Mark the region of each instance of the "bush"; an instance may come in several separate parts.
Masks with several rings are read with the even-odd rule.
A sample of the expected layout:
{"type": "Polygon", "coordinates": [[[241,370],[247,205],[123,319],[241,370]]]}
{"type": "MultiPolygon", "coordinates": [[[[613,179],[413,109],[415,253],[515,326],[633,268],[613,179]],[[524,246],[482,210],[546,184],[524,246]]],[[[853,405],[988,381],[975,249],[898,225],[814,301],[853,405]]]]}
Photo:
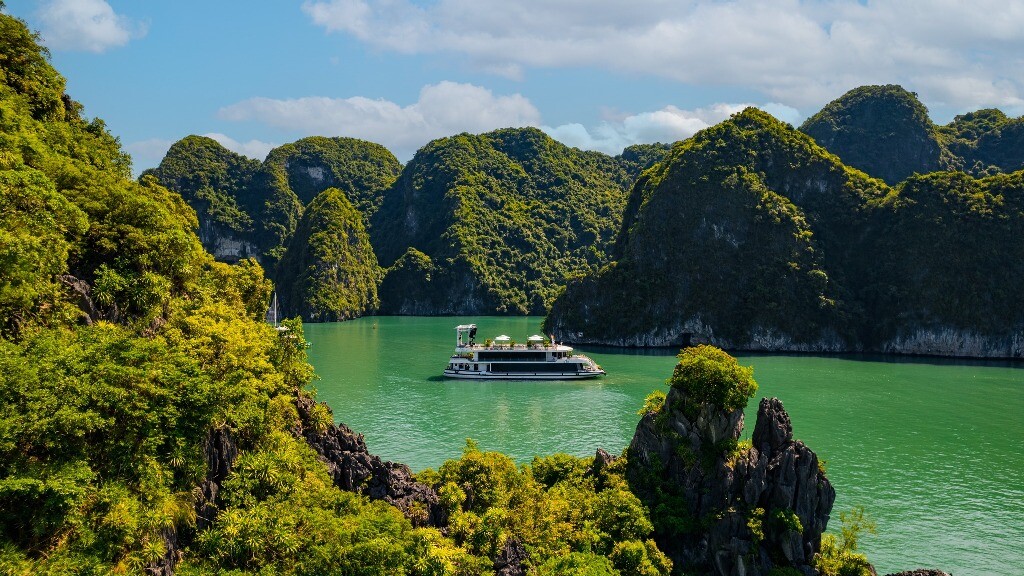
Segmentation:
{"type": "Polygon", "coordinates": [[[645,399],[644,404],[637,414],[643,416],[649,413],[655,413],[660,412],[665,403],[666,395],[664,391],[660,390],[655,390],[648,395],[645,399]]]}
{"type": "Polygon", "coordinates": [[[701,345],[682,350],[678,356],[679,360],[670,379],[669,384],[684,391],[693,402],[687,404],[695,408],[704,403],[714,404],[727,411],[742,410],[758,388],[752,376],[753,368],[740,366],[735,358],[715,346],[701,345]]]}
{"type": "Polygon", "coordinates": [[[856,507],[849,512],[840,514],[840,518],[842,523],[840,540],[833,534],[825,534],[822,538],[820,551],[815,556],[813,561],[816,568],[822,576],[873,576],[875,571],[865,555],[856,552],[859,544],[859,539],[862,533],[875,534],[875,523],[867,518],[862,507],[856,507]]]}

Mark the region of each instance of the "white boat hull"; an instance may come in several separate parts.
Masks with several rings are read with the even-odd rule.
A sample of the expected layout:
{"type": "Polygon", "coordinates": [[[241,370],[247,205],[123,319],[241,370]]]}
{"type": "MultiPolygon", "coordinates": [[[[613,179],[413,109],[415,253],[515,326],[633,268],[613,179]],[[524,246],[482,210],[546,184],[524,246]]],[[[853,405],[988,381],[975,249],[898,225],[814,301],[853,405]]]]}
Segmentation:
{"type": "Polygon", "coordinates": [[[594,371],[578,372],[556,373],[543,373],[523,372],[497,373],[473,371],[466,371],[444,370],[444,376],[448,378],[463,379],[488,380],[570,380],[594,378],[606,374],[604,370],[594,371]]]}

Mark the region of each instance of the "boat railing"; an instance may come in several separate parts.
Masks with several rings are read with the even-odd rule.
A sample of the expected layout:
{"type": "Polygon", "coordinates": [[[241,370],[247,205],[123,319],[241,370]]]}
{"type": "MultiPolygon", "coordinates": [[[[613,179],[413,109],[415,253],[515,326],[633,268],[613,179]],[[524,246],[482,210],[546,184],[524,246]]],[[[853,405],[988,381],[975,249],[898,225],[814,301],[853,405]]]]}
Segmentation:
{"type": "Polygon", "coordinates": [[[501,344],[483,345],[475,344],[464,344],[457,346],[457,349],[462,350],[525,350],[529,349],[536,350],[556,350],[559,346],[552,344],[548,345],[534,344],[517,344],[513,345],[507,344],[501,344]]]}

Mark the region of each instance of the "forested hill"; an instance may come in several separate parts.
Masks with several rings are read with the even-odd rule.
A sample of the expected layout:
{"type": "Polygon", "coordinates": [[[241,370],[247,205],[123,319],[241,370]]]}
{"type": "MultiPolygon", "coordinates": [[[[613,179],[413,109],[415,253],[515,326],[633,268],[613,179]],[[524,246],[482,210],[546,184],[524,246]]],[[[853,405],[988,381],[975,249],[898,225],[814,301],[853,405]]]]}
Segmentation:
{"type": "Polygon", "coordinates": [[[869,350],[906,353],[990,357],[1024,357],[1024,305],[1017,296],[1024,277],[1024,171],[978,179],[958,171],[912,176],[893,188],[847,166],[808,137],[760,111],[749,109],[676,145],[663,162],[642,176],[631,193],[614,263],[586,278],[572,281],[552,308],[547,327],[568,340],[626,345],[677,345],[693,342],[708,342],[737,349],[839,351],[869,350]]]}
{"type": "Polygon", "coordinates": [[[304,206],[322,191],[332,187],[343,191],[365,218],[369,218],[379,206],[385,189],[395,180],[401,168],[396,158],[381,145],[350,138],[308,137],[272,150],[263,162],[252,160],[228,150],[209,137],[189,136],[172,145],[158,167],[143,174],[156,177],[161,184],[180,194],[199,213],[200,237],[205,247],[219,259],[230,262],[249,256],[255,257],[272,267],[281,258],[296,228],[304,206]]]}
{"type": "Polygon", "coordinates": [[[386,313],[542,313],[568,277],[593,271],[608,261],[608,251],[619,227],[626,192],[639,173],[662,158],[669,147],[659,144],[633,145],[616,157],[564,147],[535,129],[508,129],[482,135],[460,135],[431,142],[403,169],[389,152],[377,144],[346,138],[309,137],[273,150],[262,163],[244,158],[206,137],[190,136],[173,145],[158,168],[146,172],[171,189],[179,192],[199,214],[201,241],[217,258],[231,262],[250,255],[263,261],[281,291],[286,311],[299,313],[307,320],[348,318],[378,311],[386,313]],[[326,189],[337,189],[360,215],[384,270],[354,247],[355,225],[334,226],[319,216],[302,225],[303,209],[326,189]],[[381,284],[379,292],[364,285],[371,278],[381,284]]]}
{"type": "Polygon", "coordinates": [[[390,267],[381,286],[382,312],[416,314],[542,313],[567,278],[594,271],[608,261],[610,249],[619,227],[627,189],[635,176],[658,156],[659,146],[630,149],[629,157],[612,157],[596,152],[584,152],[560,144],[535,128],[501,130],[481,135],[463,134],[433,141],[419,151],[385,195],[384,203],[371,222],[371,238],[381,264],[390,267]]]}
{"type": "Polygon", "coordinates": [[[839,156],[845,163],[894,185],[915,173],[923,174],[941,170],[960,170],[978,176],[1012,172],[1024,168],[1024,119],[1008,117],[998,110],[987,109],[958,116],[946,126],[937,126],[931,121],[927,110],[914,94],[897,85],[857,87],[829,104],[805,121],[800,130],[813,137],[817,143],[839,156]]]}

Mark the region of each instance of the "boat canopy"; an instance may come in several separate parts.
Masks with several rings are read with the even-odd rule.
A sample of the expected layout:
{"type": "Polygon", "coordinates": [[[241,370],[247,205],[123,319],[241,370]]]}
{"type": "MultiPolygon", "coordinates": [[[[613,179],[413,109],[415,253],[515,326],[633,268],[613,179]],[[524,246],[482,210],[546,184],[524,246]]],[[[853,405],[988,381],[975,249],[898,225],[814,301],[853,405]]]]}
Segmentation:
{"type": "Polygon", "coordinates": [[[507,342],[511,340],[510,336],[504,335],[500,335],[495,338],[495,342],[507,342]]]}
{"type": "Polygon", "coordinates": [[[542,336],[538,335],[532,335],[527,338],[528,342],[541,342],[545,339],[542,336]]]}

